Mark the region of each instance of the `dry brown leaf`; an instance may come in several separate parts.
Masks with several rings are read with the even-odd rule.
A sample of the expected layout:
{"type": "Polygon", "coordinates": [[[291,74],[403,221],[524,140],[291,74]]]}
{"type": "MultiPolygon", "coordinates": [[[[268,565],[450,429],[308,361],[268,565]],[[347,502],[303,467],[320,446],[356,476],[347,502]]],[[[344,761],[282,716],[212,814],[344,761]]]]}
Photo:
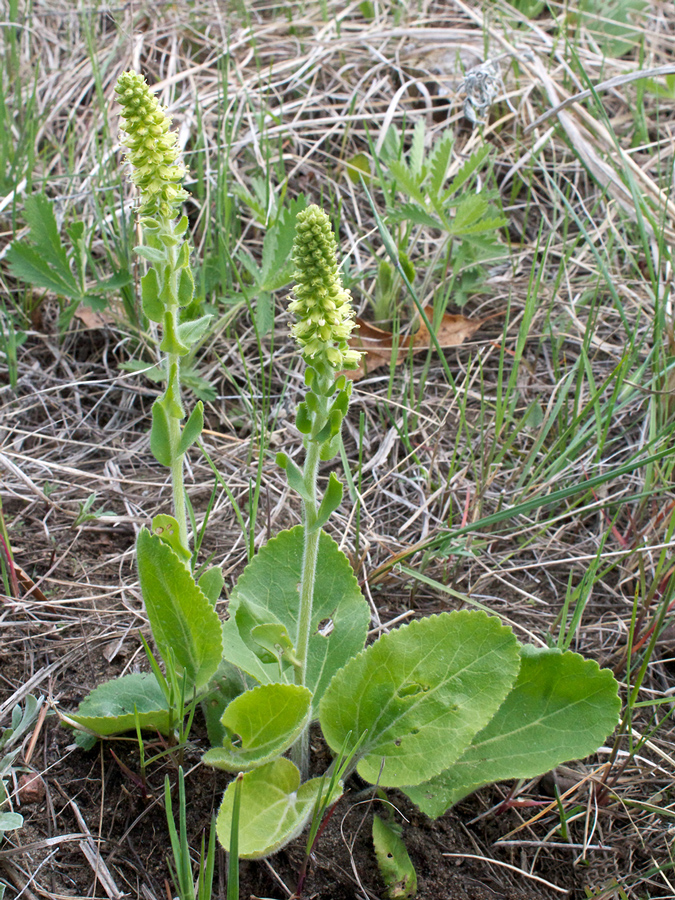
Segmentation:
{"type": "Polygon", "coordinates": [[[110,307],[102,310],[95,310],[85,304],[80,304],[74,315],[86,328],[93,329],[99,329],[105,326],[117,323],[120,318],[110,311],[110,307]]]}
{"type": "MultiPolygon", "coordinates": [[[[372,371],[382,366],[390,365],[393,351],[394,337],[392,333],[380,329],[357,317],[358,333],[348,341],[352,348],[363,352],[361,363],[358,369],[345,373],[354,381],[359,380],[372,371]]],[[[488,317],[478,319],[446,313],[438,326],[437,335],[438,343],[442,349],[460,345],[472,337],[488,317]]],[[[411,347],[413,353],[423,352],[433,346],[427,326],[422,322],[417,332],[412,336],[400,337],[395,365],[401,365],[407,357],[411,347]]],[[[433,307],[427,305],[425,312],[429,321],[433,320],[433,307]]]]}

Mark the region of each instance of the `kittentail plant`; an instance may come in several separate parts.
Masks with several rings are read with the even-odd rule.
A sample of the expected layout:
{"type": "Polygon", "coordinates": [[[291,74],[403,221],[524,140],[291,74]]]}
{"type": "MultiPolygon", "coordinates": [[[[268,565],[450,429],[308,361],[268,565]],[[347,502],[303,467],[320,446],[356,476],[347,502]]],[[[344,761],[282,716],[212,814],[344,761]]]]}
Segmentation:
{"type": "MultiPolygon", "coordinates": [[[[239,837],[239,856],[253,858],[273,853],[299,833],[307,821],[325,813],[340,795],[344,779],[355,769],[366,782],[404,790],[422,810],[435,817],[477,787],[495,779],[532,777],[563,761],[591,753],[616,725],[619,710],[618,687],[611,673],[576,654],[521,646],[509,628],[482,612],[458,611],[413,622],[385,635],[364,650],[370,612],[345,555],[323,529],[342,499],[342,486],[333,472],[319,497],[318,466],[338,453],[341,428],[352,388],[342,371],[358,364],[358,355],[347,344],[353,325],[349,293],[341,285],[329,218],[313,205],[298,215],[294,253],[296,284],[290,308],[297,318],[292,330],[306,365],[306,394],[297,407],[296,426],[304,437],[304,464],[302,468],[282,452],[276,457],[303,506],[303,524],[272,538],[249,563],[229,597],[229,617],[223,627],[224,659],[249,688],[224,705],[218,728],[209,729],[213,747],[203,756],[206,763],[231,772],[245,772],[241,781],[243,815],[239,837]],[[323,777],[305,781],[308,769],[307,727],[316,720],[336,760],[323,777]],[[335,778],[338,760],[349,759],[335,778]]],[[[217,820],[219,840],[227,848],[235,789],[227,788],[217,820]]]]}
{"type": "Polygon", "coordinates": [[[151,449],[158,462],[171,470],[174,512],[178,530],[177,539],[184,554],[189,554],[183,473],[185,452],[200,436],[203,425],[203,403],[198,403],[183,429],[180,424],[185,416],[180,387],[180,360],[205,333],[209,326],[211,316],[180,324],[179,309],[190,305],[194,291],[194,280],[190,264],[189,245],[184,239],[189,220],[184,215],[177,219],[181,204],[188,196],[181,183],[186,173],[178,158],[177,135],[170,130],[170,118],[159,104],[142,76],[134,72],[125,72],[118,80],[116,91],[121,107],[126,135],[124,141],[133,172],[132,177],[141,194],[140,214],[144,245],[136,248],[136,252],[151,264],[141,281],[142,309],[150,320],[162,326],[163,336],[159,349],[164,353],[166,372],[166,388],[163,395],[152,405],[151,449]]]}
{"type": "MultiPolygon", "coordinates": [[[[611,673],[577,654],[522,646],[508,627],[484,612],[463,610],[431,616],[385,634],[365,648],[371,613],[347,558],[324,528],[342,500],[343,487],[334,472],[320,481],[320,466],[337,455],[352,388],[343,371],[358,365],[359,354],[348,345],[354,322],[350,295],[342,286],[330,221],[324,211],[312,205],[298,213],[293,253],[296,284],[290,308],[296,318],[292,331],[305,363],[305,393],[297,408],[296,425],[304,440],[302,467],[283,452],[276,458],[303,506],[303,523],[270,539],[249,562],[230,594],[227,619],[221,625],[214,608],[223,574],[205,575],[195,584],[186,537],[172,516],[154,520],[154,534],[142,529],[137,546],[140,584],[155,642],[167,673],[149,651],[152,675],[131,674],[96,689],[70,720],[98,734],[154,728],[167,735],[177,728],[174,706],[202,699],[211,747],[202,757],[207,764],[242,776],[227,787],[217,818],[217,836],[226,850],[231,846],[233,813],[240,793],[242,813],[238,831],[238,856],[251,859],[271,854],[296,837],[313,818],[313,842],[353,770],[372,785],[401,788],[426,813],[435,816],[489,780],[534,777],[564,761],[592,753],[618,722],[618,686],[611,673]],[[310,770],[308,728],[317,721],[335,760],[321,776],[307,779],[310,770]]],[[[127,125],[138,136],[128,143],[143,196],[144,254],[156,273],[143,279],[144,304],[163,327],[168,376],[166,392],[153,408],[152,449],[160,462],[175,469],[201,426],[201,413],[181,428],[179,357],[190,336],[177,323],[176,310],[189,294],[189,253],[180,246],[185,227],[172,221],[180,195],[174,143],[167,136],[167,125],[138,76],[128,77],[121,92],[127,125]]],[[[182,480],[173,487],[182,494],[182,480]]]]}
{"type": "Polygon", "coordinates": [[[186,452],[199,439],[203,426],[203,404],[199,401],[184,425],[185,412],[181,396],[181,361],[209,327],[210,315],[182,323],[179,312],[192,302],[194,287],[189,245],[186,241],[187,216],[179,216],[180,206],[187,195],[181,184],[186,171],[179,161],[176,134],[170,131],[170,119],[140,74],[125,72],[119,79],[115,90],[121,106],[124,130],[123,140],[133,172],[132,177],[140,192],[140,220],[144,243],[135,250],[150,265],[141,279],[142,308],[149,319],[160,327],[166,389],[153,405],[149,447],[158,462],[170,469],[173,500],[173,516],[164,513],[153,518],[152,533],[143,527],[136,543],[141,590],[157,648],[166,668],[164,672],[146,644],[152,673],[134,673],[100,686],[85,699],[71,720],[95,735],[107,735],[134,727],[157,730],[174,740],[184,738],[183,720],[191,716],[220,663],[222,653],[221,626],[214,608],[223,586],[222,571],[214,566],[202,574],[197,585],[193,576],[195,560],[189,544],[183,471],[186,452]]]}

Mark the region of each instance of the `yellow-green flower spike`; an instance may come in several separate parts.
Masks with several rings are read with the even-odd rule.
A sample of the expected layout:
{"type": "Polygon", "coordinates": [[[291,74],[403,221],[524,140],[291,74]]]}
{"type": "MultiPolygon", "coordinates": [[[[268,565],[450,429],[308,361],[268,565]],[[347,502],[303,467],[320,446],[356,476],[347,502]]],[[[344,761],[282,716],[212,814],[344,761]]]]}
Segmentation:
{"type": "Polygon", "coordinates": [[[298,213],[296,224],[296,235],[293,248],[293,260],[296,266],[293,299],[288,309],[295,314],[297,321],[291,329],[307,362],[323,360],[336,370],[358,368],[361,353],[349,348],[347,341],[355,325],[350,292],[343,288],[339,275],[336,255],[337,247],[328,216],[315,204],[298,213]]]}
{"type": "Polygon", "coordinates": [[[180,184],[187,171],[178,161],[177,134],[170,131],[171,118],[162,107],[150,90],[144,77],[130,70],[120,76],[115,89],[121,106],[125,136],[123,142],[129,152],[127,156],[133,167],[133,181],[140,188],[142,196],[141,214],[148,216],[158,216],[165,219],[175,218],[179,207],[188,195],[180,184]]]}

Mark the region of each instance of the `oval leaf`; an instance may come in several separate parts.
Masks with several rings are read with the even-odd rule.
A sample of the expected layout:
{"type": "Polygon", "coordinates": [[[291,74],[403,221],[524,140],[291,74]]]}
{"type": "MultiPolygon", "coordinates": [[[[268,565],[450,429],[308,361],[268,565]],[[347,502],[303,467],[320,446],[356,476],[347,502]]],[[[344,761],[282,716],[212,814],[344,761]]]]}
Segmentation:
{"type": "MultiPolygon", "coordinates": [[[[305,683],[314,696],[313,704],[315,716],[319,700],[334,673],[363,648],[370,619],[370,611],[347,558],[329,536],[322,532],[320,536],[316,576],[315,595],[305,683]]],[[[258,625],[284,625],[293,645],[297,647],[298,607],[299,603],[298,586],[301,578],[304,526],[297,526],[289,531],[283,531],[264,545],[241,575],[230,597],[230,621],[234,618],[239,635],[254,656],[261,649],[250,633],[258,625]]],[[[279,664],[268,668],[267,681],[280,681],[279,664]]],[[[291,664],[286,662],[284,672],[288,672],[288,681],[294,681],[291,664]]],[[[261,680],[251,667],[243,666],[244,670],[261,680]]],[[[240,665],[233,657],[231,663],[240,665]]]]}
{"type": "Polygon", "coordinates": [[[221,722],[228,734],[223,746],[207,751],[202,758],[204,762],[217,768],[232,772],[245,771],[264,764],[285,752],[295,741],[308,723],[311,704],[311,692],[304,687],[287,684],[267,684],[247,691],[232,701],[225,710],[221,722]]]}
{"type": "Polygon", "coordinates": [[[468,794],[488,783],[513,778],[530,778],[543,773],[568,760],[582,758],[595,751],[616,726],[620,711],[617,683],[609,669],[600,669],[597,663],[570,651],[561,654],[554,650],[534,651],[526,649],[516,684],[492,720],[474,739],[469,747],[452,768],[430,781],[404,791],[423,812],[436,818],[468,794]]]}
{"type": "Polygon", "coordinates": [[[145,730],[155,730],[167,736],[170,732],[170,715],[164,694],[152,673],[131,673],[104,683],[92,691],[80,704],[76,713],[68,716],[69,719],[99,735],[106,736],[133,730],[136,722],[135,706],[141,728],[145,730]]]}
{"type": "Polygon", "coordinates": [[[177,662],[186,671],[190,684],[202,688],[217,670],[222,654],[221,623],[212,605],[194,581],[190,573],[170,546],[143,528],[137,540],[138,570],[143,597],[157,647],[165,661],[171,652],[177,662]]]}
{"type": "MultiPolygon", "coordinates": [[[[312,814],[321,786],[321,779],[314,778],[300,786],[300,775],[296,766],[287,758],[281,758],[245,774],[242,780],[242,795],[241,804],[244,814],[239,824],[239,854],[241,858],[255,859],[276,852],[300,833],[312,814]]],[[[233,781],[225,792],[217,820],[217,834],[220,842],[225,849],[229,849],[234,789],[233,781]]],[[[335,792],[328,802],[333,802],[341,796],[342,786],[338,785],[335,792]]]]}
{"type": "Polygon", "coordinates": [[[509,628],[482,612],[460,611],[416,621],[383,636],[337,673],[326,692],[320,706],[320,721],[325,737],[332,750],[338,753],[350,731],[357,737],[366,734],[359,751],[361,758],[356,770],[367,781],[393,787],[425,781],[444,770],[460,756],[476,733],[490,720],[514,683],[520,664],[517,641],[509,628]]]}

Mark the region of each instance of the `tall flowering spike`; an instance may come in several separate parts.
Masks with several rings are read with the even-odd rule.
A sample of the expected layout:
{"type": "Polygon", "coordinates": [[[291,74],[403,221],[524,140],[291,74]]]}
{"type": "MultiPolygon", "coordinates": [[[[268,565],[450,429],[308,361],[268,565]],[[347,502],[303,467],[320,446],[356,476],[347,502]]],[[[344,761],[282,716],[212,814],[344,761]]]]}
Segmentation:
{"type": "Polygon", "coordinates": [[[336,255],[337,247],[328,216],[315,204],[298,213],[296,224],[296,234],[293,249],[293,260],[296,266],[294,295],[288,309],[298,318],[291,330],[299,345],[306,362],[321,359],[337,370],[357,368],[362,354],[349,348],[347,341],[355,325],[350,292],[343,288],[339,275],[336,255]]]}
{"type": "Polygon", "coordinates": [[[144,77],[130,70],[120,76],[115,89],[122,108],[125,136],[123,143],[129,151],[127,156],[133,167],[133,181],[140,188],[142,195],[142,214],[170,219],[176,217],[180,204],[189,196],[180,183],[187,172],[178,159],[177,134],[170,131],[171,117],[166,113],[150,90],[144,77]]]}

